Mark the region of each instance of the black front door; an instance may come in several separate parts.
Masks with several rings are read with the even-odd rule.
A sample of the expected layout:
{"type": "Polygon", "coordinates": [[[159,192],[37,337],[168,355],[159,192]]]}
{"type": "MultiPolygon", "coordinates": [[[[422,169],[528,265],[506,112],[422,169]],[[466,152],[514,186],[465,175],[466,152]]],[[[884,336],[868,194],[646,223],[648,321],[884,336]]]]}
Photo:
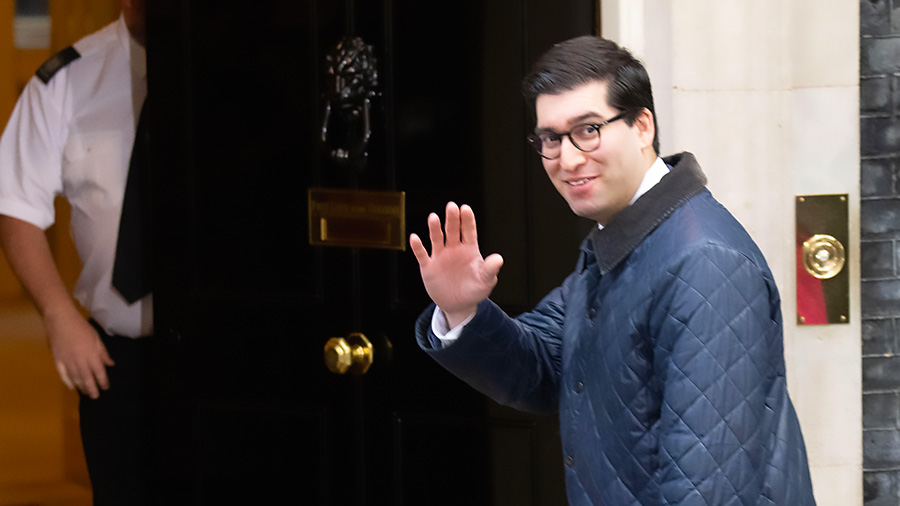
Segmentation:
{"type": "Polygon", "coordinates": [[[310,189],[405,193],[406,231],[426,236],[425,218],[450,200],[471,204],[477,213],[484,252],[501,252],[507,260],[494,299],[511,313],[527,309],[568,274],[587,224],[576,221],[548,182],[523,139],[532,125],[518,88],[529,62],[552,42],[594,30],[595,3],[581,0],[483,0],[438,4],[413,0],[352,1],[264,0],[255,2],[154,0],[148,3],[148,58],[159,279],[155,292],[157,344],[167,366],[159,370],[160,404],[168,415],[159,422],[160,485],[190,504],[441,505],[565,505],[556,417],[525,415],[496,405],[438,367],[414,344],[413,323],[428,302],[411,252],[367,245],[379,222],[351,216],[342,237],[359,237],[356,244],[310,244],[310,189]],[[350,36],[370,47],[366,62],[376,71],[363,85],[370,106],[340,107],[328,57],[350,36]],[[326,368],[323,351],[329,339],[364,334],[372,346],[374,362],[365,374],[337,374],[326,368]]]}

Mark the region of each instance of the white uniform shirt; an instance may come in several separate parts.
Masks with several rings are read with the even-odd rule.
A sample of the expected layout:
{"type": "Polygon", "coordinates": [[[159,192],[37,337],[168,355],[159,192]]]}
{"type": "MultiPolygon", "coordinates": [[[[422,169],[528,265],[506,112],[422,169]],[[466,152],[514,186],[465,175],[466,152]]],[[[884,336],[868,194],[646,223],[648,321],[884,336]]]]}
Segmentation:
{"type": "Polygon", "coordinates": [[[0,214],[20,219],[45,229],[54,223],[54,197],[61,194],[67,198],[72,207],[71,230],[83,267],[75,289],[75,297],[108,333],[136,337],[152,334],[152,295],[130,305],[110,284],[123,197],[138,116],[146,94],[146,55],[143,47],[133,41],[121,16],[117,21],[75,43],[80,57],[59,70],[46,85],[35,76],[27,83],[0,141],[0,214]]]}

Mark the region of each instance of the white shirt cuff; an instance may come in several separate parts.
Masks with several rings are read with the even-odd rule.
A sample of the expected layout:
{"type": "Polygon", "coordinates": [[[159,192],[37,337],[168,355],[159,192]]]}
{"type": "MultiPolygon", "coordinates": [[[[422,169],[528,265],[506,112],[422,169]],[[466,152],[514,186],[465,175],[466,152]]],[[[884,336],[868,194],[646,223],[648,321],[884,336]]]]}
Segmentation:
{"type": "Polygon", "coordinates": [[[463,329],[474,317],[477,311],[468,316],[464,321],[452,329],[449,328],[449,325],[441,309],[436,306],[432,319],[431,327],[432,331],[441,342],[444,347],[451,345],[458,339],[463,329]]]}

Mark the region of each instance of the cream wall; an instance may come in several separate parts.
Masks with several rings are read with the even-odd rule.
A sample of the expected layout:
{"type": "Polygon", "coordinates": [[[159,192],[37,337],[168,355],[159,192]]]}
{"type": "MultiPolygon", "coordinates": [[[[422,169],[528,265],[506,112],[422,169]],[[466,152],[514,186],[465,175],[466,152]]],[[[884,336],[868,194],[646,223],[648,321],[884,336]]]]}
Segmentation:
{"type": "Polygon", "coordinates": [[[694,153],[707,174],[711,191],[745,225],[768,259],[782,295],[789,388],[804,431],[818,506],[862,506],[861,330],[859,248],[859,2],[847,0],[755,0],[601,0],[602,34],[630,48],[645,61],[653,83],[663,154],[686,150],[694,153]],[[796,324],[794,195],[846,192],[850,197],[850,246],[850,324],[801,326],[796,324]]]}

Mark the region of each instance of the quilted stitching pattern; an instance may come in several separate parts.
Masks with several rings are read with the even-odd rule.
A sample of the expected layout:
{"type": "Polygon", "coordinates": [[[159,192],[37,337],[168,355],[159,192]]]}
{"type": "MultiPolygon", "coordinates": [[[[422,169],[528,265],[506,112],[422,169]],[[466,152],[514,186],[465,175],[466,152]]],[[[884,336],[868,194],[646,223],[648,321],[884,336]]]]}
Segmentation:
{"type": "MultiPolygon", "coordinates": [[[[783,379],[783,351],[781,345],[779,300],[765,262],[747,236],[725,237],[709,230],[710,215],[717,219],[732,219],[707,193],[678,211],[613,271],[600,278],[591,262],[571,293],[594,293],[593,300],[571,301],[566,314],[561,412],[565,452],[575,458],[569,472],[570,496],[587,498],[574,504],[611,505],[704,505],[813,504],[802,443],[797,425],[778,425],[776,414],[790,408],[783,379]],[[772,469],[790,468],[796,485],[784,488],[768,480],[786,480],[772,469]],[[595,310],[593,322],[571,306],[595,310]],[[590,385],[579,395],[569,386],[579,381],[590,385]],[[800,489],[795,502],[785,502],[787,490],[800,489]],[[783,449],[799,447],[800,451],[788,456],[783,449]],[[596,446],[602,450],[595,455],[586,449],[596,446]],[[665,256],[672,251],[680,252],[678,258],[665,256]]],[[[726,228],[713,224],[712,230],[735,229],[733,221],[726,228]]]]}
{"type": "Polygon", "coordinates": [[[762,462],[758,450],[765,417],[765,388],[772,378],[766,335],[772,320],[766,289],[754,266],[744,257],[720,247],[706,247],[693,256],[675,272],[670,272],[674,303],[662,333],[672,342],[660,343],[660,349],[669,349],[670,359],[663,366],[667,372],[662,421],[673,426],[672,434],[687,433],[687,438],[668,437],[661,445],[665,452],[660,479],[675,485],[662,488],[663,496],[673,502],[684,501],[685,496],[695,494],[705,504],[724,504],[727,498],[749,498],[737,504],[753,504],[757,492],[752,478],[762,462]],[[690,480],[690,488],[679,484],[690,480]]]}
{"type": "MultiPolygon", "coordinates": [[[[485,394],[519,409],[545,411],[559,405],[568,495],[572,506],[696,506],[814,506],[803,440],[786,390],[781,335],[780,301],[764,259],[746,233],[706,191],[677,210],[614,269],[601,276],[592,255],[585,255],[574,273],[531,312],[513,321],[491,303],[484,303],[458,342],[445,350],[429,350],[435,359],[485,394]]],[[[428,333],[429,310],[419,322],[419,337],[428,333]]]]}

